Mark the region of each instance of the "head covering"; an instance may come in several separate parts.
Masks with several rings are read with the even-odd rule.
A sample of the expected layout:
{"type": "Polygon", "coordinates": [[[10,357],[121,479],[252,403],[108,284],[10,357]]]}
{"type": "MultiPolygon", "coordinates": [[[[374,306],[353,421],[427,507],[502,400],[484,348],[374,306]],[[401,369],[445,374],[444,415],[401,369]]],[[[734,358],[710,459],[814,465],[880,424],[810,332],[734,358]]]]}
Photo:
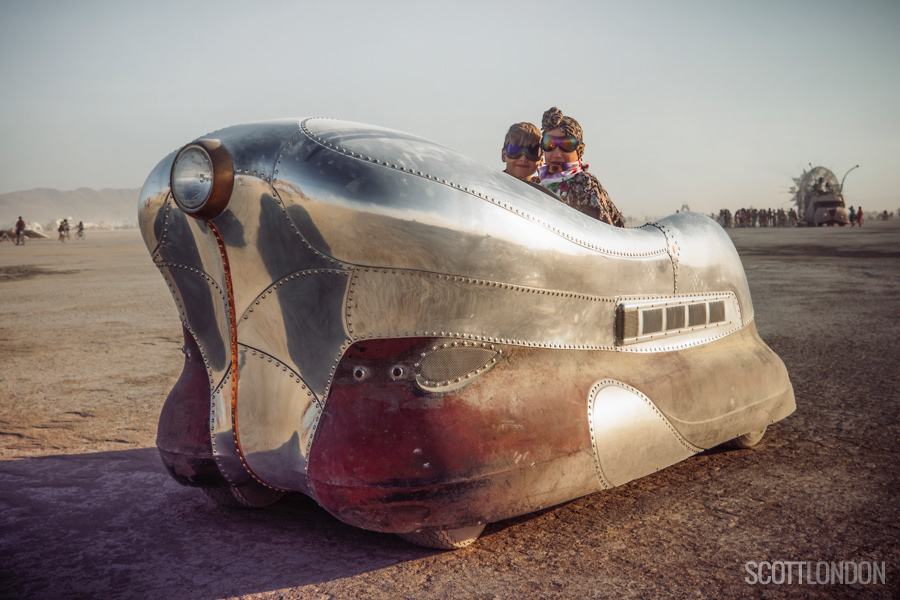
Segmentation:
{"type": "Polygon", "coordinates": [[[583,130],[576,120],[563,114],[557,107],[552,107],[543,113],[542,122],[542,127],[543,133],[559,128],[567,135],[571,135],[578,139],[580,143],[576,149],[577,154],[580,159],[583,155],[585,147],[583,136],[583,130]]]}

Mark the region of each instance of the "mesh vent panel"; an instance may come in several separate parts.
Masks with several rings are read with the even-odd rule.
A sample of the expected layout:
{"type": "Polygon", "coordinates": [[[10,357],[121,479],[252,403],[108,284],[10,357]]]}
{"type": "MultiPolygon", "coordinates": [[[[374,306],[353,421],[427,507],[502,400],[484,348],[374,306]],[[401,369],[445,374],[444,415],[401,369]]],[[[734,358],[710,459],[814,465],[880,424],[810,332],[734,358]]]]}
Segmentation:
{"type": "Polygon", "coordinates": [[[463,376],[488,363],[496,356],[497,351],[484,348],[460,346],[440,349],[423,358],[420,362],[420,375],[430,381],[450,381],[463,376]]]}

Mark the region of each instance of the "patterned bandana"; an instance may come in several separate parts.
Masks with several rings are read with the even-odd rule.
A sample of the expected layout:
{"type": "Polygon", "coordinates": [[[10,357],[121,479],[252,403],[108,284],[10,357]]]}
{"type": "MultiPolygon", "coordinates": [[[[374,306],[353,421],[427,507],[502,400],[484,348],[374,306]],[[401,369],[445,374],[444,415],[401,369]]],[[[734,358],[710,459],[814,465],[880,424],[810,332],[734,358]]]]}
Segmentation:
{"type": "Polygon", "coordinates": [[[567,182],[578,173],[588,169],[588,164],[580,160],[575,162],[565,163],[558,165],[547,165],[538,167],[538,175],[540,179],[540,183],[554,193],[558,193],[565,192],[568,188],[567,182]]]}

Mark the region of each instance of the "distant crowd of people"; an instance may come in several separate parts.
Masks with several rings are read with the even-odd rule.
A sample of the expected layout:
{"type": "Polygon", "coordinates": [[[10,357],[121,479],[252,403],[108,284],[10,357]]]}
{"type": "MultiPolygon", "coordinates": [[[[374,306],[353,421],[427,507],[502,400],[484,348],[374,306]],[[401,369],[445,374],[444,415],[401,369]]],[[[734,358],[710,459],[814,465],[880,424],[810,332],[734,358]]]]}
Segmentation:
{"type": "MultiPolygon", "coordinates": [[[[11,240],[17,245],[24,245],[30,230],[26,222],[21,215],[19,216],[14,227],[14,234],[11,240]]],[[[71,229],[68,219],[63,219],[57,223],[58,241],[62,243],[70,239],[71,229]]],[[[76,239],[80,239],[84,238],[84,226],[83,221],[79,221],[75,228],[76,239]]],[[[10,237],[6,231],[0,231],[0,241],[6,241],[10,237]]],[[[40,232],[42,228],[38,226],[35,227],[40,232]]]]}
{"type": "MultiPolygon", "coordinates": [[[[740,208],[733,213],[728,209],[720,209],[718,216],[710,215],[724,228],[740,227],[794,227],[807,225],[800,218],[796,210],[792,208],[787,211],[783,209],[752,209],[740,208]]],[[[849,224],[853,226],[863,226],[863,208],[851,206],[848,210],[849,224]]],[[[885,210],[874,217],[880,221],[886,221],[893,218],[893,213],[885,210]]]]}
{"type": "MultiPolygon", "coordinates": [[[[58,234],[58,241],[62,243],[70,239],[70,230],[71,228],[68,219],[63,219],[59,224],[57,228],[58,234]]],[[[84,236],[84,228],[83,221],[79,221],[76,227],[76,238],[81,240],[84,236]]]]}
{"type": "Polygon", "coordinates": [[[792,208],[787,211],[783,209],[771,209],[741,208],[736,210],[734,214],[728,209],[721,209],[718,216],[713,218],[724,228],[740,227],[795,227],[800,225],[799,218],[796,210],[792,208]]]}

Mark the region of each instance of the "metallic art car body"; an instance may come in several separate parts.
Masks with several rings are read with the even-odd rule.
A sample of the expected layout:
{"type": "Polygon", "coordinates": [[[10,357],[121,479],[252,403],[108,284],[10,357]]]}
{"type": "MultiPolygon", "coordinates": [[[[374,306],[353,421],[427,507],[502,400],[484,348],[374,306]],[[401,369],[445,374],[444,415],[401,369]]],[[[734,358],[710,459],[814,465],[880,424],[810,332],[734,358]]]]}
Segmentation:
{"type": "Polygon", "coordinates": [[[759,339],[742,264],[726,233],[709,218],[686,212],[634,229],[617,228],[595,221],[513,178],[432,142],[388,129],[328,119],[274,121],[231,127],[209,134],[164,159],[149,176],[138,203],[142,236],[175,299],[185,330],[186,367],[162,410],[157,445],[170,474],[184,484],[229,490],[246,505],[263,505],[285,490],[306,493],[342,521],[364,528],[395,533],[459,528],[520,515],[627,482],[784,418],[795,409],[793,391],[783,362],[759,339]]]}

